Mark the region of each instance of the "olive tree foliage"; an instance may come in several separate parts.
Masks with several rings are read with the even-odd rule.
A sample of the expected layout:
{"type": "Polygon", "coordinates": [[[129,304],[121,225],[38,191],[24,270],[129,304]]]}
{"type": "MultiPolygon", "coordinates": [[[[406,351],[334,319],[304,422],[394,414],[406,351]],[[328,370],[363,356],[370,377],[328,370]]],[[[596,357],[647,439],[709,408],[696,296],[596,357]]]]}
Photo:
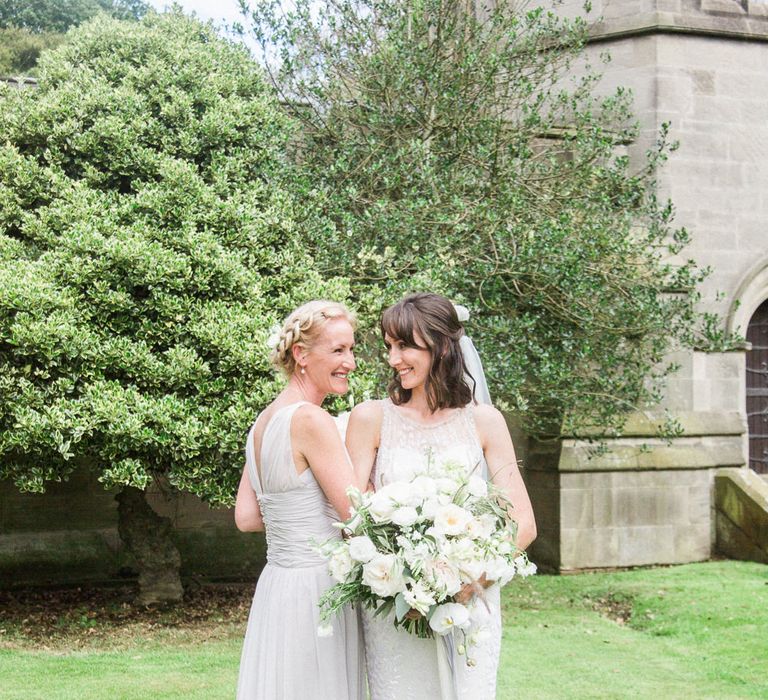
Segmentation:
{"type": "Polygon", "coordinates": [[[639,134],[626,90],[599,97],[599,72],[585,60],[586,22],[505,0],[488,4],[458,0],[298,0],[291,4],[268,1],[242,3],[247,28],[260,40],[272,80],[301,123],[304,137],[295,155],[325,197],[325,210],[336,226],[312,244],[325,275],[348,275],[361,306],[375,313],[405,291],[432,288],[468,305],[474,313],[469,329],[479,343],[496,403],[517,413],[525,429],[538,437],[620,430],[628,411],[657,400],[660,378],[673,368],[662,360],[669,350],[698,342],[702,323],[695,310],[696,286],[705,273],[683,255],[689,234],[672,226],[673,206],[655,196],[655,172],[670,151],[666,126],[642,162],[630,163],[624,148],[639,134]]]}
{"type": "Polygon", "coordinates": [[[29,491],[43,491],[46,482],[63,480],[78,464],[94,469],[105,486],[146,488],[154,478],[215,503],[231,503],[242,467],[242,448],[249,423],[280,387],[267,362],[266,340],[271,326],[307,297],[345,298],[348,287],[336,278],[322,281],[298,234],[313,223],[309,196],[283,155],[292,130],[255,62],[245,50],[220,38],[210,27],[177,13],[147,15],[139,24],[100,17],[70,32],[66,43],[42,58],[38,89],[0,91],[0,387],[0,476],[29,491]]]}

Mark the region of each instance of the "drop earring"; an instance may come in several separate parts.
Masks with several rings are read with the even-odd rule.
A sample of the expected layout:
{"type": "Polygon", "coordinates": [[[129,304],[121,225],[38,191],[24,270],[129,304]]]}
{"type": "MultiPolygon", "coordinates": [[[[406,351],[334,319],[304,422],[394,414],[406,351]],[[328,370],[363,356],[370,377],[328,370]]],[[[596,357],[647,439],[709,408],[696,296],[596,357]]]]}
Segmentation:
{"type": "Polygon", "coordinates": [[[300,372],[303,376],[306,372],[305,369],[302,365],[300,372]]]}

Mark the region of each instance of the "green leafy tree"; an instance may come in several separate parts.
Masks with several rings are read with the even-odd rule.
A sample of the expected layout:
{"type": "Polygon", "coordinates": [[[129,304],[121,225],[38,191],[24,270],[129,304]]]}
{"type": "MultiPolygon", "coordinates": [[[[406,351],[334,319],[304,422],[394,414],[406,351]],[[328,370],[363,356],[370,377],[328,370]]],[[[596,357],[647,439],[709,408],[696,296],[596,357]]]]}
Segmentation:
{"type": "Polygon", "coordinates": [[[0,28],[14,27],[27,29],[34,33],[52,32],[61,33],[66,32],[71,26],[76,26],[102,12],[119,19],[140,19],[149,11],[149,6],[142,0],[0,0],[0,28]]]}
{"type": "Polygon", "coordinates": [[[630,163],[624,148],[638,136],[629,94],[622,90],[599,98],[597,71],[584,63],[587,24],[503,0],[486,5],[462,0],[298,0],[287,13],[278,2],[241,3],[251,29],[262,44],[272,80],[302,123],[304,137],[295,154],[325,198],[326,211],[336,225],[332,236],[315,240],[313,249],[326,274],[349,275],[360,306],[377,311],[405,290],[432,289],[466,302],[475,313],[471,330],[479,342],[496,399],[517,414],[526,430],[534,436],[585,435],[596,429],[620,430],[628,410],[656,401],[661,377],[672,368],[662,360],[672,347],[689,347],[697,337],[696,286],[704,273],[682,255],[689,234],[672,226],[673,206],[656,198],[654,176],[669,151],[665,127],[643,161],[630,163]]]}
{"type": "Polygon", "coordinates": [[[43,33],[33,33],[27,29],[14,27],[0,28],[0,76],[33,76],[36,72],[36,65],[42,51],[58,46],[64,39],[64,34],[47,32],[43,33]]]}
{"type": "Polygon", "coordinates": [[[64,34],[71,26],[76,26],[102,12],[116,18],[138,20],[148,12],[149,6],[141,0],[0,0],[0,76],[32,76],[36,74],[36,66],[42,51],[57,47],[64,39],[64,34]]]}
{"type": "Polygon", "coordinates": [[[343,280],[322,281],[298,234],[314,225],[309,193],[283,157],[292,129],[247,51],[220,38],[211,27],[177,13],[150,15],[138,23],[99,18],[70,32],[66,43],[43,58],[37,90],[0,90],[0,424],[0,478],[12,480],[21,490],[42,491],[48,481],[61,481],[77,467],[93,469],[106,488],[119,488],[120,531],[140,563],[143,601],[179,597],[178,556],[166,540],[167,528],[146,506],[142,492],[153,482],[192,492],[215,504],[231,504],[242,467],[243,440],[254,415],[279,389],[264,346],[271,326],[304,300],[315,297],[344,298],[349,290],[343,280]]]}

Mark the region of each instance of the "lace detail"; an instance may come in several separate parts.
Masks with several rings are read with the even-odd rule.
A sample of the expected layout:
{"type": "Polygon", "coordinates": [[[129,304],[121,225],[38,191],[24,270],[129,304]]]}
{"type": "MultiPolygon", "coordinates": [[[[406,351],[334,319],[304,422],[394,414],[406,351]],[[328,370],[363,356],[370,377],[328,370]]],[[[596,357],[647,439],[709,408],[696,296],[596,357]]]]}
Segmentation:
{"type": "MultiPolygon", "coordinates": [[[[425,426],[410,418],[389,400],[384,400],[380,444],[375,463],[374,484],[376,488],[400,479],[416,460],[426,460],[431,452],[436,459],[455,459],[486,474],[487,470],[475,425],[472,405],[455,410],[439,423],[425,426]]],[[[368,678],[371,700],[436,700],[449,697],[448,689],[440,686],[436,640],[423,640],[394,627],[391,617],[373,617],[371,611],[365,611],[363,617],[368,678]]],[[[468,667],[462,655],[453,659],[457,669],[458,700],[491,700],[495,697],[496,679],[501,643],[501,623],[499,589],[495,586],[487,591],[488,612],[480,602],[478,610],[489,633],[471,652],[477,666],[468,667]]]]}
{"type": "Polygon", "coordinates": [[[379,450],[376,457],[374,483],[376,488],[404,477],[402,465],[412,464],[414,460],[428,460],[430,453],[437,459],[444,460],[450,459],[466,463],[469,469],[477,469],[480,474],[485,475],[487,471],[474,420],[474,410],[471,404],[455,410],[442,421],[429,425],[421,424],[410,418],[389,400],[383,400],[382,405],[383,415],[379,450]]]}

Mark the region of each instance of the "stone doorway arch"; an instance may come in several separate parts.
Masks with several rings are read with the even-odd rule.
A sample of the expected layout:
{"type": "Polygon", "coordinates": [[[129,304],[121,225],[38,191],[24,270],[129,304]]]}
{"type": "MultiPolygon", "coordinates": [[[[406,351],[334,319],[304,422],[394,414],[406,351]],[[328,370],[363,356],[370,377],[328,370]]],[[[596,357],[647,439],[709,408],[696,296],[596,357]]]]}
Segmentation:
{"type": "Polygon", "coordinates": [[[768,474],[768,300],[764,300],[758,307],[753,314],[747,327],[746,338],[751,345],[751,349],[747,351],[746,364],[746,405],[749,434],[749,467],[760,474],[768,474]]]}

